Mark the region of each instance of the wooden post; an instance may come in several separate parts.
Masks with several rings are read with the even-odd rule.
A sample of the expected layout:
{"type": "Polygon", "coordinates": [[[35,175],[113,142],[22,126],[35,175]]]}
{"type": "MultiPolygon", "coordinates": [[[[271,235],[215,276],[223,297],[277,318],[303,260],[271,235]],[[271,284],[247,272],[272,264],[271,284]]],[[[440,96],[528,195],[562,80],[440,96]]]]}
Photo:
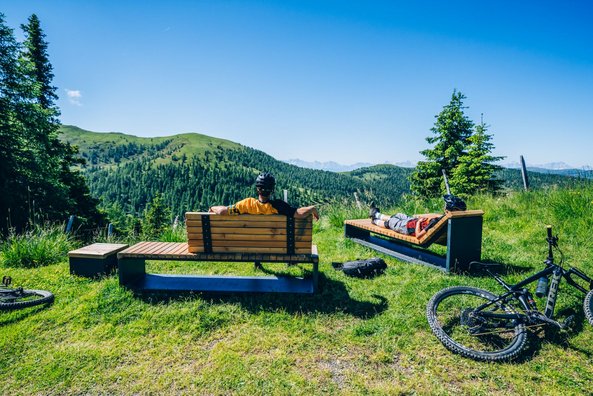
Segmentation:
{"type": "Polygon", "coordinates": [[[529,183],[526,166],[525,163],[524,158],[521,154],[520,158],[521,168],[523,181],[524,189],[527,190],[529,189],[529,183]]]}
{"type": "Polygon", "coordinates": [[[76,217],[75,215],[71,215],[69,218],[69,219],[64,232],[66,233],[70,233],[72,230],[74,222],[76,217]]]}
{"type": "Polygon", "coordinates": [[[359,200],[357,192],[352,193],[354,194],[356,204],[358,208],[358,209],[362,209],[361,204],[359,200]]]}

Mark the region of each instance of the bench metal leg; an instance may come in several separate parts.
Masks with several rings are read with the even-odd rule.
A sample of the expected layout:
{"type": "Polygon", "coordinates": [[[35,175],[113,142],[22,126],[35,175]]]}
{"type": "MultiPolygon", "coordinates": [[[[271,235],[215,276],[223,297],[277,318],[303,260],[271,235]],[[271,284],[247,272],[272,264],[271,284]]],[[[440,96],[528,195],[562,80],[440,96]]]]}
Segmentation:
{"type": "Polygon", "coordinates": [[[446,260],[446,267],[448,271],[452,271],[458,273],[467,271],[469,268],[469,263],[473,261],[479,261],[481,257],[482,225],[482,217],[466,217],[460,218],[450,219],[448,225],[447,255],[446,260]]]}
{"type": "Polygon", "coordinates": [[[345,228],[344,229],[345,233],[345,237],[349,238],[353,238],[363,240],[368,240],[370,235],[370,231],[366,230],[352,226],[348,224],[345,224],[345,228]]]}
{"type": "Polygon", "coordinates": [[[316,262],[313,262],[313,272],[312,276],[313,284],[313,293],[317,293],[318,291],[319,273],[318,269],[319,265],[318,261],[314,261],[316,262]]]}
{"type": "Polygon", "coordinates": [[[142,281],[146,274],[145,259],[125,258],[118,260],[119,281],[120,285],[125,286],[132,286],[137,283],[142,281]]]}

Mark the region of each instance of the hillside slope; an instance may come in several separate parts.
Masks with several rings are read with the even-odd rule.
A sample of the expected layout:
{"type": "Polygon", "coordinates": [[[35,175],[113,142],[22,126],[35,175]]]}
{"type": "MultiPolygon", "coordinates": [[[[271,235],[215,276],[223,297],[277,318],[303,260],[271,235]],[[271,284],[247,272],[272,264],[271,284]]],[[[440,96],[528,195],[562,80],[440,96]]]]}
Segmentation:
{"type": "Polygon", "coordinates": [[[62,135],[65,140],[79,147],[80,155],[88,161],[83,170],[93,194],[101,199],[104,206],[116,206],[126,213],[140,213],[158,192],[163,194],[164,201],[172,210],[175,215],[181,215],[188,210],[205,210],[213,204],[228,204],[247,196],[253,196],[253,181],[256,175],[263,171],[270,171],[277,177],[277,193],[288,190],[289,202],[294,205],[321,204],[331,202],[354,203],[354,192],[365,205],[373,200],[393,206],[409,188],[408,176],[412,170],[389,165],[370,167],[347,173],[341,173],[301,168],[275,159],[266,153],[236,143],[199,134],[184,134],[167,137],[144,138],[118,133],[99,133],[87,131],[71,126],[63,126],[62,135]]]}
{"type": "MultiPolygon", "coordinates": [[[[182,216],[185,211],[191,210],[202,211],[215,204],[229,204],[247,196],[254,196],[253,181],[257,174],[263,171],[271,171],[277,177],[277,194],[282,196],[282,190],[287,189],[289,203],[298,206],[309,204],[323,204],[352,205],[355,201],[354,192],[364,206],[373,201],[385,207],[397,205],[403,194],[409,192],[409,176],[414,169],[388,165],[377,165],[340,173],[303,168],[280,161],[265,153],[230,141],[196,133],[189,133],[163,137],[145,138],[119,133],[102,133],[87,131],[74,126],[63,126],[61,131],[63,139],[79,147],[80,155],[88,161],[83,170],[92,193],[101,200],[103,207],[124,214],[138,215],[157,194],[162,194],[166,205],[171,208],[173,215],[182,216]]],[[[566,176],[529,172],[530,186],[535,189],[553,186],[570,186],[580,179],[566,176]]],[[[510,190],[523,188],[520,170],[504,169],[496,176],[504,181],[505,188],[510,190]]]]}

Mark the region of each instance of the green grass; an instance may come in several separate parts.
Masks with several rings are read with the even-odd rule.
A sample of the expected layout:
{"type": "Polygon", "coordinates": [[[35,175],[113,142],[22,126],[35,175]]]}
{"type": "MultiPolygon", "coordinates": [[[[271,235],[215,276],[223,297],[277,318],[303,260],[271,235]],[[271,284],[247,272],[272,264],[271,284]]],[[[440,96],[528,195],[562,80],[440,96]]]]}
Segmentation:
{"type": "Polygon", "coordinates": [[[0,245],[0,250],[3,259],[0,265],[15,267],[33,267],[44,266],[57,263],[63,260],[68,251],[73,249],[76,243],[71,237],[63,232],[63,225],[42,226],[36,226],[22,234],[18,235],[11,232],[6,241],[0,245]]]}
{"type": "MultiPolygon", "coordinates": [[[[431,268],[403,263],[383,255],[389,266],[385,275],[372,279],[351,279],[332,269],[331,262],[381,255],[344,239],[339,220],[350,215],[364,214],[364,210],[348,209],[343,212],[327,210],[315,226],[314,239],[320,251],[322,292],[315,296],[257,295],[214,297],[191,295],[172,297],[135,295],[119,286],[115,276],[94,281],[69,275],[67,260],[48,266],[28,269],[9,267],[2,270],[22,286],[52,290],[57,297],[53,306],[0,314],[0,394],[324,394],[591,394],[593,390],[593,329],[582,315],[582,297],[563,283],[557,308],[563,315],[572,310],[577,313],[576,330],[568,334],[552,334],[536,337],[528,353],[519,363],[487,364],[464,359],[447,351],[431,333],[425,318],[425,305],[433,294],[445,286],[466,284],[498,291],[496,283],[487,277],[448,275],[431,268]]],[[[546,253],[545,224],[553,224],[568,262],[593,275],[593,251],[590,238],[593,189],[589,187],[561,190],[520,193],[498,198],[482,196],[468,201],[470,209],[485,209],[483,258],[509,264],[509,272],[504,278],[515,281],[542,267],[546,253]]],[[[148,264],[152,271],[233,274],[256,274],[250,263],[233,264],[154,262],[148,264]]],[[[422,212],[439,208],[436,202],[416,203],[383,211],[422,212]]],[[[268,264],[266,269],[299,273],[302,268],[268,264]]]]}

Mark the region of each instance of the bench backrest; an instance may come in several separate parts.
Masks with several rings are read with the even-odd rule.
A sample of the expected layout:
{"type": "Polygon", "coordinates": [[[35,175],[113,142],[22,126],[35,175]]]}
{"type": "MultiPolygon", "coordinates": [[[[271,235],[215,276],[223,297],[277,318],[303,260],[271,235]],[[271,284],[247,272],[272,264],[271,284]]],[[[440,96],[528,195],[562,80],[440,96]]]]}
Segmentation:
{"type": "Polygon", "coordinates": [[[185,217],[188,239],[188,252],[193,253],[263,253],[286,254],[312,254],[312,216],[303,219],[289,218],[283,215],[218,215],[210,213],[196,212],[186,212],[185,217]]]}

